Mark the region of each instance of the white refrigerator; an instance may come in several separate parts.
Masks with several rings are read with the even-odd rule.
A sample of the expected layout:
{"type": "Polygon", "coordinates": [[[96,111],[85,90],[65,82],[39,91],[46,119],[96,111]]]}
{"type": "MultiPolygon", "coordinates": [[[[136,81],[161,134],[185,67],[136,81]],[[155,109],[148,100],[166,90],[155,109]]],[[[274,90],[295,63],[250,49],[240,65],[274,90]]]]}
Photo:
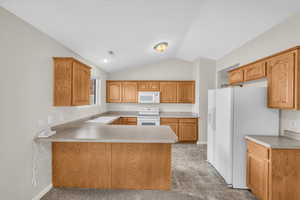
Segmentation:
{"type": "Polygon", "coordinates": [[[208,161],[219,173],[223,177],[227,184],[235,188],[246,189],[246,145],[244,137],[247,135],[279,135],[279,111],[275,109],[271,109],[267,108],[267,87],[231,87],[221,89],[209,90],[208,95],[208,129],[207,127],[208,140],[207,149],[208,161]]]}

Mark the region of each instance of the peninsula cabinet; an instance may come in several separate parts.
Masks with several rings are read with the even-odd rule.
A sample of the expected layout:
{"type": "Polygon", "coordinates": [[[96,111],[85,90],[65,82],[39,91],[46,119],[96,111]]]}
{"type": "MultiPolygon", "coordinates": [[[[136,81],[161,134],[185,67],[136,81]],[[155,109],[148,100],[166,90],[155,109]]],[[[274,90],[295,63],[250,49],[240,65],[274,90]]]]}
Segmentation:
{"type": "Polygon", "coordinates": [[[300,200],[300,192],[299,188],[300,180],[300,149],[275,149],[266,147],[251,141],[247,139],[247,185],[251,192],[256,196],[258,200],[300,200]]]}
{"type": "Polygon", "coordinates": [[[91,67],[88,66],[78,61],[73,58],[53,58],[54,62],[54,106],[73,106],[86,105],[90,104],[90,87],[91,71],[91,67]]]}

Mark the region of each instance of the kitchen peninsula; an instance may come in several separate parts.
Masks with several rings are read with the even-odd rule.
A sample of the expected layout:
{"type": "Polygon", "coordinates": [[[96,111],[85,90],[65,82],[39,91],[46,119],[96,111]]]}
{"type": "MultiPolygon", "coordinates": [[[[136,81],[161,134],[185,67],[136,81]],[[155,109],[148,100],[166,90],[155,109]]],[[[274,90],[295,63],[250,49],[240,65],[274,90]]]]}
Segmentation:
{"type": "Polygon", "coordinates": [[[61,126],[56,129],[56,134],[46,138],[38,138],[37,141],[48,141],[52,142],[52,181],[54,187],[96,188],[101,189],[151,189],[168,190],[171,186],[171,144],[177,142],[177,137],[169,126],[158,126],[104,125],[100,123],[84,122],[72,123],[66,126],[61,126]]]}

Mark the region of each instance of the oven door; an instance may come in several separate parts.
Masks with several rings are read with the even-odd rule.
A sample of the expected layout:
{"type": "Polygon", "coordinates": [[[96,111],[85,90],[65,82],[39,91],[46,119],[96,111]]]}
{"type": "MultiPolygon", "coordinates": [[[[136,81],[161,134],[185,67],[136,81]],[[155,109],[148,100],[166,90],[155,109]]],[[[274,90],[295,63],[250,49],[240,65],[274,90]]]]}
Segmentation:
{"type": "Polygon", "coordinates": [[[158,119],[152,119],[142,118],[138,118],[138,125],[141,126],[159,126],[160,124],[160,120],[158,119]]]}

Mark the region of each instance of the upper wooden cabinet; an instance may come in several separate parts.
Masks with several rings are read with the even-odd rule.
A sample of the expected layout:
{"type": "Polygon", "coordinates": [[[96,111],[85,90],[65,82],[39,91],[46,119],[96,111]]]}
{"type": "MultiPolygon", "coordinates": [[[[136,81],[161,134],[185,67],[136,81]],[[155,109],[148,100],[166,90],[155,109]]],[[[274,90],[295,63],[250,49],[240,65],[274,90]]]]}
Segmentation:
{"type": "Polygon", "coordinates": [[[90,80],[91,76],[90,67],[78,61],[73,58],[53,58],[54,62],[54,106],[71,106],[86,105],[90,104],[90,80]]]}
{"type": "Polygon", "coordinates": [[[174,81],[162,81],[164,82],[160,82],[160,102],[163,103],[177,103],[177,92],[178,82],[174,81]]]}
{"type": "Polygon", "coordinates": [[[122,82],[120,81],[107,81],[106,88],[106,98],[108,103],[118,103],[122,102],[122,82]]]}
{"type": "Polygon", "coordinates": [[[236,70],[229,71],[229,83],[231,84],[235,84],[240,83],[244,81],[244,70],[242,69],[234,69],[236,70]]]}
{"type": "Polygon", "coordinates": [[[160,89],[160,82],[158,81],[139,81],[138,84],[138,91],[159,91],[160,89]]]}
{"type": "Polygon", "coordinates": [[[138,91],[160,91],[160,103],[195,103],[195,81],[123,81],[107,80],[106,92],[107,96],[106,98],[108,103],[138,103],[138,91]]]}
{"type": "Polygon", "coordinates": [[[244,81],[248,81],[260,79],[266,77],[266,62],[260,62],[244,67],[244,81]]]}
{"type": "Polygon", "coordinates": [[[296,59],[297,51],[292,51],[276,57],[272,58],[267,62],[268,72],[268,106],[272,108],[278,108],[289,109],[298,108],[295,104],[296,96],[298,92],[294,89],[298,85],[295,85],[295,78],[298,78],[297,82],[299,83],[299,77],[296,77],[296,70],[295,71],[296,63],[296,59]]]}
{"type": "Polygon", "coordinates": [[[177,98],[178,103],[195,103],[195,82],[193,81],[183,81],[178,83],[177,87],[178,86],[177,90],[178,100],[177,98]]]}
{"type": "Polygon", "coordinates": [[[125,103],[137,103],[138,99],[137,98],[137,90],[138,86],[137,82],[122,82],[122,102],[125,103]]]}

